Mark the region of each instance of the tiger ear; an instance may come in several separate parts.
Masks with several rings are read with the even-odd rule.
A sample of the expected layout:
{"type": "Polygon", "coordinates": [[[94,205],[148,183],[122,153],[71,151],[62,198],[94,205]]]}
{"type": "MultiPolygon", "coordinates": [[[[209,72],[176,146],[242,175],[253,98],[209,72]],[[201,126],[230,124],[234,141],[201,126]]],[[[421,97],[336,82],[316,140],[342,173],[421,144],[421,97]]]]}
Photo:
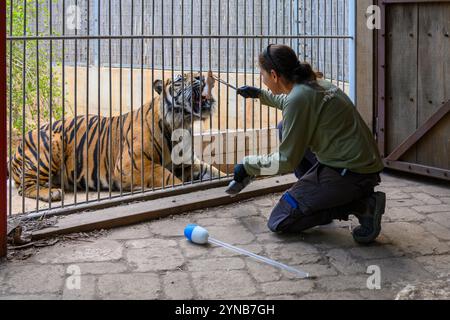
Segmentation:
{"type": "Polygon", "coordinates": [[[153,83],[153,89],[160,95],[162,93],[163,89],[163,81],[161,80],[155,80],[153,83]]]}

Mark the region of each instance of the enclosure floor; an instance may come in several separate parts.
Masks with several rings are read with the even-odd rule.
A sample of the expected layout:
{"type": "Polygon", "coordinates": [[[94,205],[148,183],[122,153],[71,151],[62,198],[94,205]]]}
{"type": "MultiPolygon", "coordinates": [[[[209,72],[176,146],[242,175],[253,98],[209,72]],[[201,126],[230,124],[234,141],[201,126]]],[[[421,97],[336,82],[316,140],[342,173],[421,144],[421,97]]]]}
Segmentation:
{"type": "MultiPolygon", "coordinates": [[[[36,211],[37,204],[37,200],[29,198],[24,198],[24,206],[22,200],[22,196],[18,194],[18,192],[13,183],[12,185],[11,192],[11,214],[13,215],[20,214],[24,212],[32,212],[36,211]]],[[[98,199],[107,201],[109,197],[109,191],[100,191],[100,198],[96,191],[89,191],[88,196],[88,200],[93,202],[98,200],[98,199]]],[[[72,189],[71,191],[65,191],[64,200],[64,206],[69,206],[75,204],[75,195],[72,189]]],[[[78,204],[86,203],[86,191],[78,191],[76,195],[76,200],[78,204]]],[[[50,204],[46,202],[40,200],[38,203],[39,210],[45,210],[50,208],[50,204]]],[[[61,207],[62,203],[61,201],[51,202],[51,208],[61,207]]],[[[120,192],[112,192],[110,197],[120,196],[120,192]]],[[[7,183],[8,197],[8,213],[9,211],[9,183],[7,183]]]]}
{"type": "Polygon", "coordinates": [[[378,189],[387,193],[387,211],[383,218],[382,232],[375,245],[359,246],[353,241],[349,228],[357,226],[357,221],[339,222],[292,236],[273,234],[266,227],[267,219],[281,194],[274,194],[231,205],[197,211],[109,231],[70,241],[61,239],[55,246],[42,248],[26,260],[15,258],[0,264],[0,299],[9,299],[215,299],[394,299],[401,290],[401,298],[450,298],[450,188],[445,183],[384,173],[378,189]],[[306,271],[318,278],[310,280],[298,279],[292,274],[238,255],[219,247],[193,245],[184,238],[183,229],[189,223],[197,223],[207,228],[211,236],[218,239],[306,271]],[[366,283],[372,283],[367,272],[369,266],[378,266],[380,270],[381,289],[369,290],[366,283]],[[81,272],[80,287],[71,287],[73,270],[81,272]]]}

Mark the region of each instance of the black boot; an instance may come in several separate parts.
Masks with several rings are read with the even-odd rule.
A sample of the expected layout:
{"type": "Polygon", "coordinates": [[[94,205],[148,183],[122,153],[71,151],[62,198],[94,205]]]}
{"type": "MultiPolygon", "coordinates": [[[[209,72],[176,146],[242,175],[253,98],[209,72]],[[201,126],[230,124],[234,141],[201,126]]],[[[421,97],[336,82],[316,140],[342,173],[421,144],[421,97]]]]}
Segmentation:
{"type": "Polygon", "coordinates": [[[378,236],[381,230],[381,219],[385,211],[386,197],[385,193],[379,192],[375,192],[368,197],[358,201],[353,204],[353,209],[351,213],[355,215],[358,218],[360,225],[353,230],[352,234],[355,241],[361,244],[368,244],[374,241],[378,236]]]}

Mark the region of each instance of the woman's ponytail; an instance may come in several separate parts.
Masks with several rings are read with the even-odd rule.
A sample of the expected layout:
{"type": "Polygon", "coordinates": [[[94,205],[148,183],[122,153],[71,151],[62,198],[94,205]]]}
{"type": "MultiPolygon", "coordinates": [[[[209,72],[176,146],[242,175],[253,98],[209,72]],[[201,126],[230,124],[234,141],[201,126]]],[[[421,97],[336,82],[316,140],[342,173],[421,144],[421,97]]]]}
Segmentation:
{"type": "Polygon", "coordinates": [[[283,45],[269,45],[263,53],[259,57],[260,66],[269,72],[273,70],[279,75],[284,77],[288,81],[299,84],[305,84],[314,87],[318,87],[317,79],[323,78],[323,74],[320,72],[314,72],[310,64],[306,62],[300,62],[294,50],[287,46],[283,45]]]}
{"type": "Polygon", "coordinates": [[[293,71],[293,78],[294,82],[298,83],[302,83],[316,80],[316,76],[310,64],[306,63],[302,63],[298,61],[296,68],[293,71]]]}

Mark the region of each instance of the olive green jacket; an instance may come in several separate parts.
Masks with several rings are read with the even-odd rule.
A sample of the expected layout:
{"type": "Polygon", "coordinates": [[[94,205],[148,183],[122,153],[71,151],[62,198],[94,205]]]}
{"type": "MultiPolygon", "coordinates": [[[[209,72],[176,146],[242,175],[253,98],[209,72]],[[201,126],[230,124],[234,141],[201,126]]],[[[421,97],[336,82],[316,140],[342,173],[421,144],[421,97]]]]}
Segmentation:
{"type": "Polygon", "coordinates": [[[314,89],[309,86],[301,84],[295,85],[290,94],[275,95],[263,89],[260,96],[261,103],[282,110],[283,118],[282,142],[279,147],[279,151],[268,155],[248,156],[242,160],[247,173],[253,176],[283,174],[292,172],[300,163],[308,147],[313,152],[320,163],[337,168],[345,168],[353,172],[366,174],[379,172],[383,170],[383,164],[376,143],[372,134],[350,99],[343,91],[330,82],[323,80],[317,80],[322,89],[314,89]]]}

